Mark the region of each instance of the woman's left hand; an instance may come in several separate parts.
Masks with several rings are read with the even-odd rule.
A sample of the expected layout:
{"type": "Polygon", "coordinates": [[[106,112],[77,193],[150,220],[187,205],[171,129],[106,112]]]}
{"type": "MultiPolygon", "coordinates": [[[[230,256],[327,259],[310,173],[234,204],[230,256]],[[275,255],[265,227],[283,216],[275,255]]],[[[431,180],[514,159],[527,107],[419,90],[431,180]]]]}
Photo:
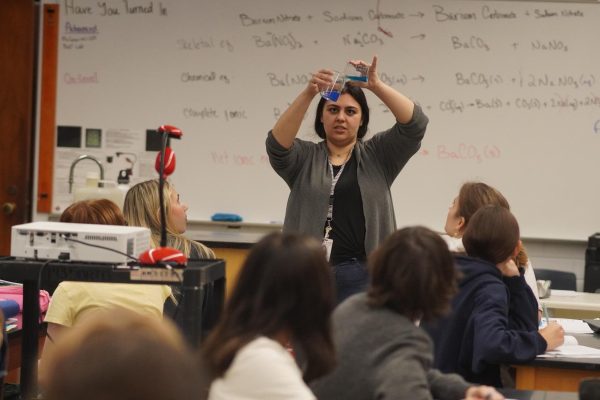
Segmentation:
{"type": "Polygon", "coordinates": [[[367,63],[361,60],[351,60],[348,62],[356,67],[362,66],[368,68],[368,82],[348,81],[353,85],[359,86],[364,88],[371,89],[378,85],[380,81],[377,72],[377,56],[374,56],[371,64],[367,64],[367,63]]]}

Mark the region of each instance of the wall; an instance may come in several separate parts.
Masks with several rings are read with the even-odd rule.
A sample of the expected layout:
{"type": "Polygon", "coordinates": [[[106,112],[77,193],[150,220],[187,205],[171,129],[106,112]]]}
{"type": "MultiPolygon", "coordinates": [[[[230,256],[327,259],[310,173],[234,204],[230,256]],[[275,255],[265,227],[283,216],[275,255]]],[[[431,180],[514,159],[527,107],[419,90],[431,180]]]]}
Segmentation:
{"type": "MultiPolygon", "coordinates": [[[[103,159],[127,148],[138,156],[133,175],[138,179],[153,175],[154,152],[145,151],[145,132],[166,122],[183,128],[184,140],[174,143],[179,165],[173,180],[190,208],[190,220],[207,220],[217,211],[240,213],[249,222],[282,221],[288,189],[270,168],[264,154],[264,136],[284,108],[304,86],[312,71],[322,67],[341,69],[346,59],[380,57],[380,77],[421,104],[432,120],[421,150],[409,163],[393,186],[398,225],[423,224],[441,231],[447,207],[463,181],[480,178],[504,191],[521,223],[524,236],[541,240],[540,254],[569,252],[569,265],[579,264],[571,243],[582,242],[600,226],[600,215],[595,208],[600,189],[595,183],[600,123],[596,39],[600,33],[598,4],[545,2],[413,1],[306,1],[206,2],[190,1],[107,1],[67,0],[60,2],[61,14],[57,125],[102,130],[101,148],[58,148],[54,196],[67,203],[65,172],[76,155],[89,152],[103,159]]],[[[371,133],[385,128],[394,122],[376,98],[369,96],[373,117],[371,133]]],[[[107,166],[111,180],[124,164],[122,158],[107,166]]],[[[299,135],[312,140],[309,113],[299,135]]],[[[76,177],[81,183],[85,169],[76,177]]]]}
{"type": "Polygon", "coordinates": [[[587,242],[535,240],[530,239],[523,241],[534,268],[541,268],[558,270],[576,273],[577,285],[577,291],[583,291],[583,287],[585,267],[585,251],[587,246],[587,242]]]}

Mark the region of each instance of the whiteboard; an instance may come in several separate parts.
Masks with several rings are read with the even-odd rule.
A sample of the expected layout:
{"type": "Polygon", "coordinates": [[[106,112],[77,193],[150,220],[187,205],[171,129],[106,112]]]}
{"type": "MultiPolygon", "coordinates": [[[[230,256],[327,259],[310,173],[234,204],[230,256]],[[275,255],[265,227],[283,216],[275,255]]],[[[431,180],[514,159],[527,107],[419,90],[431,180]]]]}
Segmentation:
{"type": "MultiPolygon", "coordinates": [[[[544,2],[416,0],[325,1],[257,0],[250,1],[146,0],[66,0],[60,3],[59,66],[57,80],[57,125],[101,129],[115,137],[124,132],[123,151],[130,147],[141,156],[133,175],[139,178],[152,171],[154,153],[145,154],[136,137],[163,124],[173,124],[184,131],[183,139],[172,143],[177,156],[177,170],[171,178],[189,208],[189,220],[207,220],[216,212],[239,213],[247,223],[282,222],[289,190],[272,170],[265,155],[265,137],[279,115],[306,84],[311,72],[321,68],[342,69],[347,59],[369,59],[378,54],[380,78],[419,103],[431,120],[421,149],[409,162],[392,187],[398,226],[421,224],[442,231],[448,206],[465,180],[482,180],[500,189],[508,198],[525,237],[583,240],[600,229],[600,185],[596,175],[600,169],[600,51],[600,5],[544,2]]],[[[376,97],[367,92],[371,113],[370,135],[389,127],[395,122],[376,97]]],[[[317,141],[312,128],[316,98],[298,137],[317,141]]],[[[59,152],[54,182],[64,182],[69,159],[59,152]]],[[[64,183],[55,185],[55,191],[65,190],[64,183]]]]}

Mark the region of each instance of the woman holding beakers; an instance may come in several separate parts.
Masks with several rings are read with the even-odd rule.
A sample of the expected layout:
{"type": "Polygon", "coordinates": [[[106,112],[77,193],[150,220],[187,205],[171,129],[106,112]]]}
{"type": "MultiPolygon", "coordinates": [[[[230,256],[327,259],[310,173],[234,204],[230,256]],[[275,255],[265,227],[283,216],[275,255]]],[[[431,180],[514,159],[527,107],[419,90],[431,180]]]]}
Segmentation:
{"type": "Polygon", "coordinates": [[[323,140],[317,143],[296,138],[304,116],[315,96],[324,92],[337,81],[334,71],[322,69],[314,73],[308,84],[279,119],[268,135],[266,145],[271,165],[290,187],[283,231],[306,233],[322,240],[335,276],[338,303],[353,294],[364,290],[369,280],[365,264],[366,256],[396,229],[396,224],[390,188],[394,180],[407,162],[419,149],[428,121],[421,108],[408,98],[380,80],[377,71],[377,56],[370,65],[361,60],[349,62],[358,70],[366,72],[366,81],[351,80],[343,85],[335,102],[322,96],[318,104],[314,124],[317,135],[323,140]],[[362,88],[368,89],[385,104],[396,120],[392,127],[365,140],[369,121],[369,108],[362,88]]]}

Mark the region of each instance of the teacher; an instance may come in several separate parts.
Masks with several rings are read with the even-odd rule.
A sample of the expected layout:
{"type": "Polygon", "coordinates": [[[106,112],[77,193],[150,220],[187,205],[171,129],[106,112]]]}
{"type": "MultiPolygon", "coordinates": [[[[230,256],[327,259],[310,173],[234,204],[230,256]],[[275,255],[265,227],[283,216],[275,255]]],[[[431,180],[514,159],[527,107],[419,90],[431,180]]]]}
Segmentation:
{"type": "Polygon", "coordinates": [[[284,223],[284,232],[299,232],[311,235],[322,240],[335,276],[338,303],[353,294],[364,290],[368,282],[365,260],[368,254],[397,228],[390,188],[394,180],[407,162],[419,149],[428,121],[421,108],[408,98],[380,80],[377,73],[377,56],[370,65],[360,60],[349,62],[362,70],[368,67],[367,82],[349,82],[343,88],[336,102],[321,98],[318,104],[314,124],[317,135],[323,140],[317,143],[296,138],[303,119],[314,97],[334,83],[334,71],[322,69],[313,74],[308,84],[278,120],[265,141],[271,166],[284,180],[290,188],[284,223]],[[369,121],[369,108],[362,88],[368,89],[383,102],[397,120],[392,127],[364,141],[369,121]]]}

